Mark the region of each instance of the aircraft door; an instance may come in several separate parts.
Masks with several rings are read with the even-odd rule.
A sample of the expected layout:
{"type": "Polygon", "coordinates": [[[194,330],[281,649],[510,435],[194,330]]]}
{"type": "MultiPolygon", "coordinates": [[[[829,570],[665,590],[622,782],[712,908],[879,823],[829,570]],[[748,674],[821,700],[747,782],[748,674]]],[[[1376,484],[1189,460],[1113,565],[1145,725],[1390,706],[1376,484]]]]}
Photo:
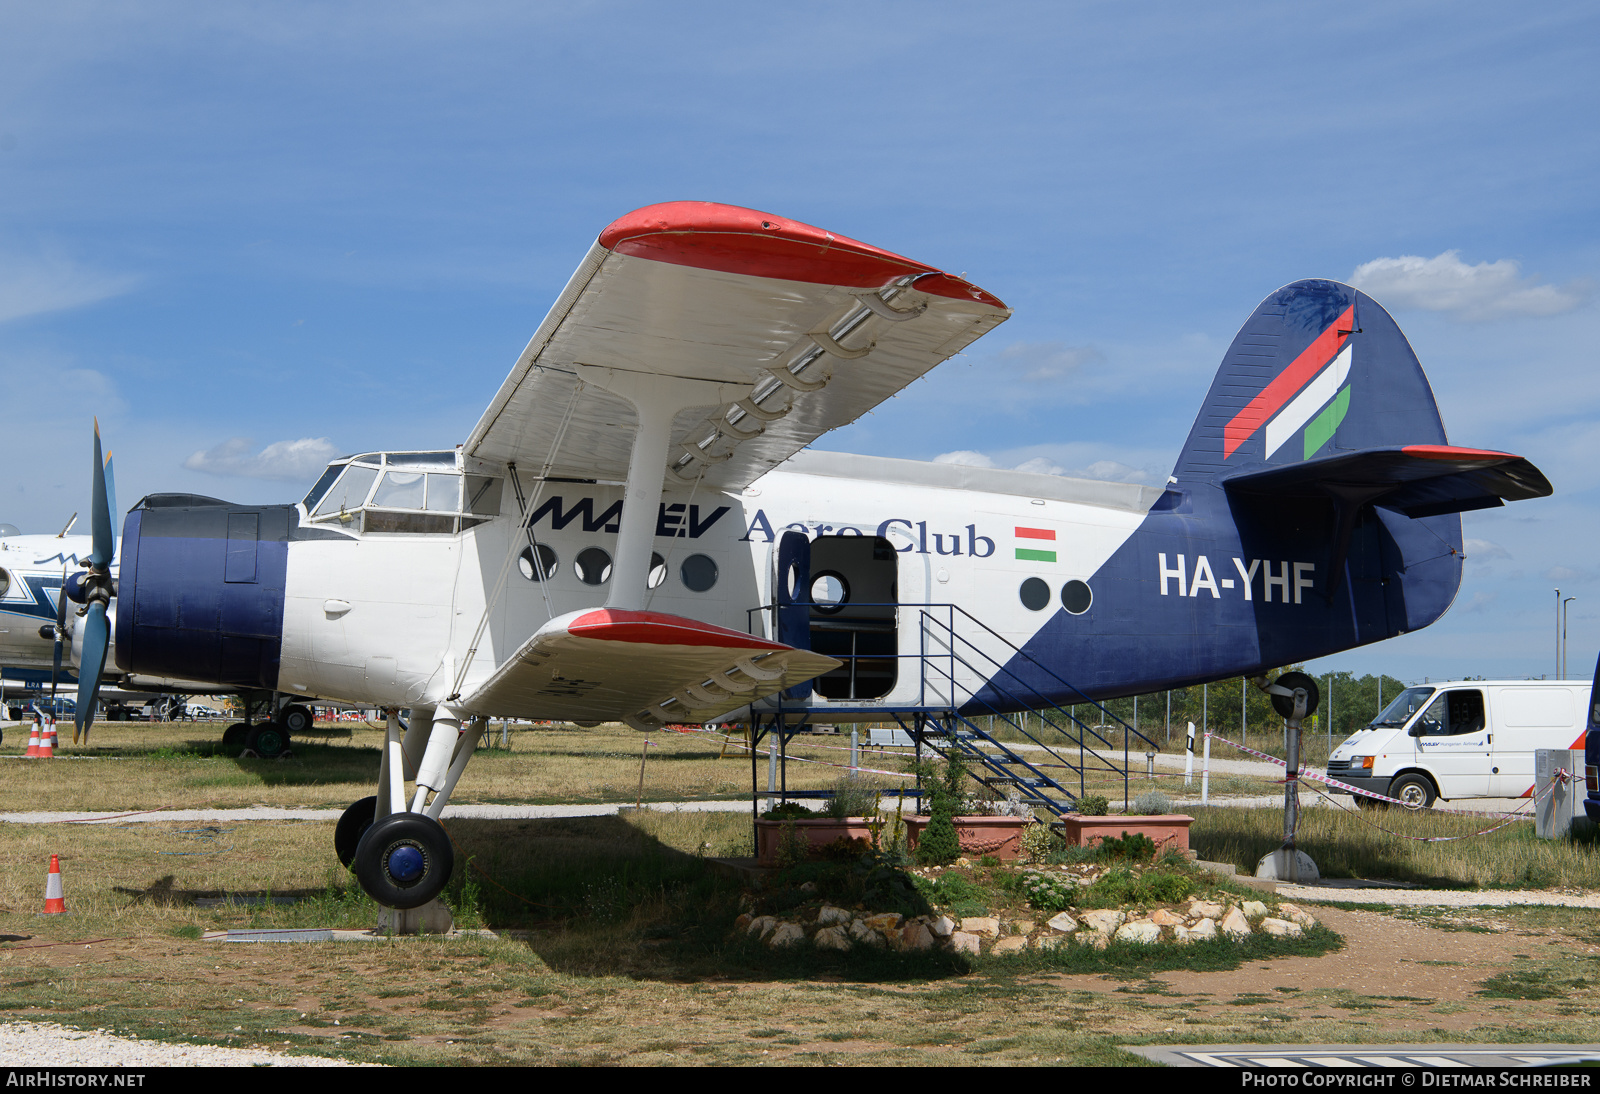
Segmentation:
{"type": "MultiPolygon", "coordinates": [[[[810,611],[811,567],[811,543],[806,533],[795,530],[784,531],[778,542],[773,588],[776,619],[776,640],[790,646],[801,649],[811,649],[810,611]]],[[[785,690],[783,694],[786,699],[799,700],[809,698],[813,690],[812,682],[808,681],[785,690]]]]}
{"type": "Polygon", "coordinates": [[[876,699],[889,695],[898,680],[898,556],[892,544],[882,536],[820,536],[810,544],[809,624],[811,649],[840,659],[845,664],[817,679],[817,689],[824,698],[836,701],[876,699]]]}

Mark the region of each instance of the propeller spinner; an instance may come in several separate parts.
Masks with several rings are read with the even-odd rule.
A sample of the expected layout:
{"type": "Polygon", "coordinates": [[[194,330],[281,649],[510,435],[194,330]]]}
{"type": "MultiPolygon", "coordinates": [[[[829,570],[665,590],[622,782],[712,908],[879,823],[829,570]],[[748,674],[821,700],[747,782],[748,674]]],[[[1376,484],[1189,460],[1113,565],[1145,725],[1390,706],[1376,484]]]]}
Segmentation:
{"type": "Polygon", "coordinates": [[[107,613],[110,601],[117,593],[110,569],[115,556],[115,543],[110,460],[103,458],[97,419],[94,428],[94,457],[91,508],[92,549],[87,570],[71,575],[64,584],[65,597],[85,606],[80,611],[81,623],[77,637],[80,654],[74,737],[75,744],[81,738],[86,743],[92,722],[109,642],[110,628],[107,613]]]}

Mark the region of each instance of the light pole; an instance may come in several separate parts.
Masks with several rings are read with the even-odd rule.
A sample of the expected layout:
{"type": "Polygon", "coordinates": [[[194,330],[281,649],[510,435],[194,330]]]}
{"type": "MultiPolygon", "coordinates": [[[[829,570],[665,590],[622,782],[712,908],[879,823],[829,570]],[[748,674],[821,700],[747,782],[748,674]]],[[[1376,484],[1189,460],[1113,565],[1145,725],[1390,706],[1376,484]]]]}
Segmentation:
{"type": "Polygon", "coordinates": [[[1561,636],[1561,659],[1560,678],[1564,681],[1567,677],[1567,631],[1568,605],[1578,597],[1566,597],[1562,603],[1561,636]]]}
{"type": "Polygon", "coordinates": [[[1560,588],[1554,589],[1556,601],[1555,637],[1556,653],[1556,663],[1555,670],[1559,680],[1561,674],[1561,629],[1560,625],[1561,607],[1561,595],[1560,588]]]}

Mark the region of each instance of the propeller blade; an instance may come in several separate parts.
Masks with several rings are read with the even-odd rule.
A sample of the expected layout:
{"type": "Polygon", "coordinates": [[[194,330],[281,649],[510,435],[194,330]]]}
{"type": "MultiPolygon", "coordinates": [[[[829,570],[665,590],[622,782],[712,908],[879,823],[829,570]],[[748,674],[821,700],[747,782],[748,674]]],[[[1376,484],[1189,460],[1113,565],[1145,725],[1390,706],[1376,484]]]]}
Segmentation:
{"type": "Polygon", "coordinates": [[[94,428],[94,459],[91,504],[92,549],[91,564],[101,570],[109,565],[114,555],[114,541],[111,526],[110,506],[106,483],[105,467],[97,419],[94,428]]]}
{"type": "Polygon", "coordinates": [[[64,563],[62,583],[57,592],[57,617],[55,635],[51,692],[52,712],[56,711],[57,687],[63,653],[67,597],[66,587],[67,568],[64,563]]]}
{"type": "Polygon", "coordinates": [[[108,453],[105,462],[105,479],[108,502],[109,522],[111,537],[111,555],[115,557],[117,535],[119,528],[119,511],[117,505],[113,469],[113,454],[108,453]]]}
{"type": "Polygon", "coordinates": [[[75,734],[86,734],[93,721],[96,701],[109,640],[109,628],[105,603],[98,601],[90,602],[83,620],[83,633],[75,718],[75,734]]]}

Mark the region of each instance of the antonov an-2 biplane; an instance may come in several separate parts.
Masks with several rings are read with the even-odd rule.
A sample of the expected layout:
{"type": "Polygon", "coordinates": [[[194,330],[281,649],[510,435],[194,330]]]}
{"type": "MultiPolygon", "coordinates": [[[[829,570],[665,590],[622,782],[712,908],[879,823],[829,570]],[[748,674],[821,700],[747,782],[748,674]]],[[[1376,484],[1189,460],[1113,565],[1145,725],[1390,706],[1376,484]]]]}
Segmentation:
{"type": "Polygon", "coordinates": [[[465,442],[454,451],[370,452],[334,461],[299,504],[249,507],[181,493],[148,495],[125,518],[119,587],[108,576],[114,548],[97,440],[93,563],[68,583],[84,609],[72,628],[87,682],[99,677],[109,633],[119,671],[410,709],[409,727],[392,718],[376,795],[346,811],[335,845],[370,894],[387,907],[416,908],[438,894],[452,868],[451,844],[437,821],[489,717],[654,725],[749,719],[777,709],[830,721],[884,718],[884,710],[939,707],[984,712],[1132,694],[1260,671],[1409,632],[1437,620],[1455,597],[1463,568],[1460,512],[1551,493],[1545,477],[1519,456],[1450,445],[1419,363],[1391,317],[1367,295],[1331,280],[1304,280],[1275,291],[1252,313],[1229,350],[1167,484],[1151,487],[805,450],[814,439],[856,419],[1008,318],[1005,304],[964,279],[812,226],[733,206],[679,201],[634,211],[602,231],[465,442]]]}

